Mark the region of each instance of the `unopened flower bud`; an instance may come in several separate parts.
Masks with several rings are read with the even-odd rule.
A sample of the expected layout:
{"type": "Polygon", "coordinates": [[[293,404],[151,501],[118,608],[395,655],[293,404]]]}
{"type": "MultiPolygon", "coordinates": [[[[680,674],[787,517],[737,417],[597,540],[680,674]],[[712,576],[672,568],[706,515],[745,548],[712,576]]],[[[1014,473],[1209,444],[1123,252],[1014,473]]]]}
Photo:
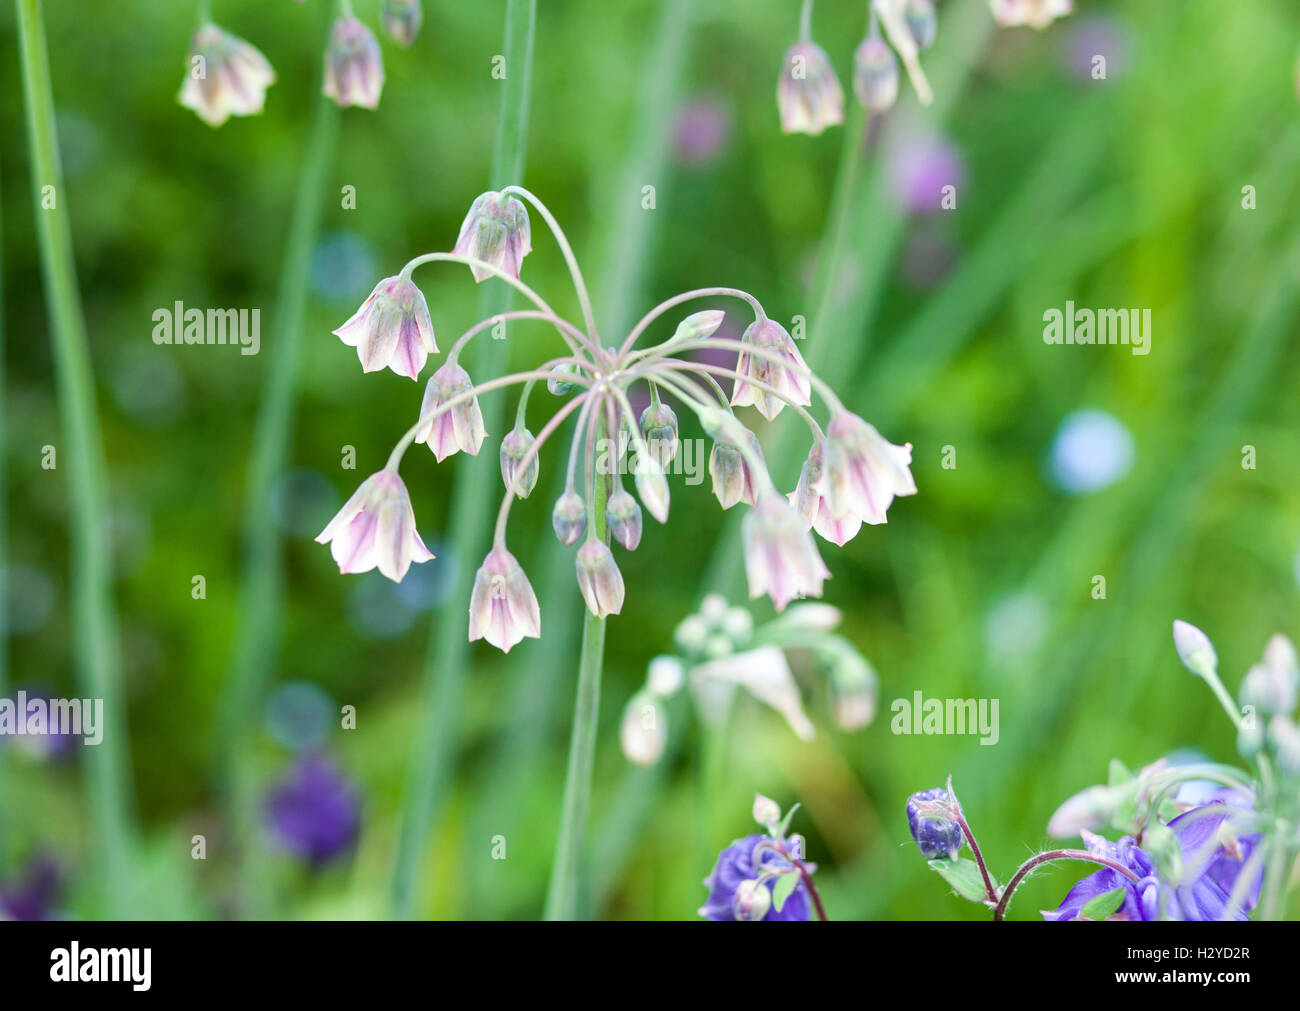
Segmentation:
{"type": "Polygon", "coordinates": [[[937,19],[933,0],[906,0],[904,15],[906,25],[919,50],[925,50],[933,44],[937,30],[937,19]]]}
{"type": "Polygon", "coordinates": [[[653,658],[648,666],[647,677],[647,690],[658,697],[665,698],[672,696],[681,688],[685,679],[685,667],[676,656],[660,655],[653,658]]]}
{"type": "Polygon", "coordinates": [[[374,109],[378,106],[384,82],[384,71],[379,43],[368,27],[357,18],[346,14],[334,23],[326,57],[324,93],[335,100],[340,107],[356,106],[374,109]]]}
{"type": "Polygon", "coordinates": [[[842,612],[833,605],[817,602],[805,602],[790,607],[783,615],[780,620],[783,627],[793,628],[817,632],[828,632],[837,628],[842,619],[842,612]]]}
{"type": "Polygon", "coordinates": [[[698,615],[690,615],[679,623],[674,633],[674,642],[683,653],[689,656],[697,656],[702,653],[709,638],[709,630],[707,625],[698,615]]]}
{"type": "Polygon", "coordinates": [[[937,804],[951,805],[951,797],[945,788],[934,788],[910,795],[906,805],[907,819],[911,833],[925,859],[955,859],[964,842],[961,826],[954,820],[929,816],[935,812],[937,804]]]}
{"type": "Polygon", "coordinates": [[[761,921],[767,915],[772,903],[771,894],[767,886],[756,880],[741,881],[733,897],[733,911],[736,921],[761,921]]]}
{"type": "Polygon", "coordinates": [[[539,474],[539,455],[535,452],[530,455],[529,450],[535,443],[535,437],[526,429],[517,426],[503,438],[500,448],[500,464],[503,481],[508,492],[512,487],[516,495],[522,499],[526,498],[536,486],[539,474]],[[525,457],[529,457],[526,468],[522,466],[525,457]]]}
{"type": "Polygon", "coordinates": [[[1200,629],[1182,620],[1174,620],[1173,625],[1173,639],[1180,660],[1189,671],[1203,678],[1213,675],[1217,668],[1217,656],[1210,640],[1200,629]]]}
{"type": "Polygon", "coordinates": [[[1278,766],[1286,773],[1292,775],[1300,774],[1300,729],[1287,715],[1277,715],[1272,718],[1268,727],[1268,739],[1276,755],[1278,766]]]}
{"type": "Polygon", "coordinates": [[[774,836],[781,821],[782,814],[779,805],[773,800],[761,794],[755,794],[752,810],[752,815],[755,821],[761,826],[768,829],[769,833],[774,836]]]}
{"type": "Polygon", "coordinates": [[[606,506],[606,520],[612,537],[627,550],[632,551],[639,545],[642,533],[642,515],[641,510],[634,497],[624,489],[620,488],[610,496],[606,506]]]}
{"type": "Polygon", "coordinates": [[[1077,838],[1082,831],[1097,829],[1109,823],[1114,815],[1119,797],[1116,791],[1109,787],[1097,785],[1087,788],[1067,799],[1050,818],[1047,828],[1048,835],[1057,838],[1077,838]]]}
{"type": "Polygon", "coordinates": [[[566,491],[556,502],[553,509],[552,520],[553,530],[561,543],[568,546],[576,543],[586,533],[587,517],[586,507],[582,498],[575,491],[566,491]]]}
{"type": "Polygon", "coordinates": [[[1257,718],[1241,721],[1238,732],[1237,743],[1238,752],[1246,761],[1254,760],[1264,746],[1264,734],[1257,718]]]}
{"type": "Polygon", "coordinates": [[[1300,683],[1300,672],[1297,668],[1297,659],[1294,647],[1284,635],[1273,635],[1266,647],[1262,662],[1253,666],[1244,679],[1240,691],[1242,702],[1268,715],[1289,714],[1295,709],[1300,683]]]}
{"type": "Polygon", "coordinates": [[[895,104],[899,88],[899,72],[897,59],[891,47],[878,36],[871,36],[864,40],[857,49],[854,56],[854,91],[861,105],[870,112],[881,113],[889,110],[895,104]]]}
{"type": "Polygon", "coordinates": [[[745,478],[742,454],[736,449],[715,441],[710,455],[709,468],[713,491],[723,509],[727,509],[741,501],[745,487],[745,478]]]}
{"type": "Polygon", "coordinates": [[[699,613],[704,620],[712,625],[720,623],[726,613],[728,605],[725,597],[719,593],[708,593],[701,603],[699,613]]]}
{"type": "Polygon", "coordinates": [[[620,726],[620,741],[623,753],[629,762],[645,767],[655,764],[663,754],[667,738],[667,729],[664,714],[652,694],[642,691],[633,696],[625,707],[620,726]]]}
{"type": "Polygon", "coordinates": [[[578,384],[568,381],[568,376],[581,375],[581,370],[579,366],[569,363],[562,363],[552,368],[547,379],[547,388],[550,393],[557,396],[568,396],[579,388],[578,384]]]}
{"type": "Polygon", "coordinates": [[[653,517],[662,524],[667,521],[669,513],[669,486],[661,468],[652,456],[640,460],[635,470],[634,479],[639,497],[653,517]]]}
{"type": "Polygon", "coordinates": [[[417,36],[422,22],[422,9],[419,0],[385,0],[382,10],[381,19],[386,33],[396,42],[404,47],[409,47],[417,36]]]}
{"type": "MultiPolygon", "coordinates": [[[[473,203],[463,223],[453,253],[481,261],[518,281],[523,258],[531,251],[529,218],[526,209],[520,200],[502,193],[490,191],[479,196],[473,203]]],[[[477,282],[495,275],[489,267],[474,264],[470,267],[477,282]]]]}
{"type": "Polygon", "coordinates": [[[746,644],[752,636],[754,631],[754,620],[749,611],[742,607],[729,607],[722,621],[723,630],[735,645],[742,646],[746,644]]]}
{"type": "Polygon", "coordinates": [[[595,617],[601,618],[620,613],[625,593],[624,582],[619,569],[607,545],[597,540],[588,540],[577,553],[576,568],[579,587],[588,608],[595,617]]]}
{"type": "Polygon", "coordinates": [[[725,312],[720,310],[706,310],[692,314],[681,321],[669,342],[705,339],[713,335],[721,325],[725,316],[725,312]]]}
{"type": "Polygon", "coordinates": [[[679,446],[678,423],[675,413],[668,405],[660,402],[648,405],[640,417],[640,431],[651,455],[662,468],[666,469],[668,465],[676,456],[679,446]]]}
{"type": "Polygon", "coordinates": [[[707,660],[718,660],[730,656],[734,651],[734,644],[728,635],[716,631],[709,634],[704,644],[702,653],[707,660]]]}

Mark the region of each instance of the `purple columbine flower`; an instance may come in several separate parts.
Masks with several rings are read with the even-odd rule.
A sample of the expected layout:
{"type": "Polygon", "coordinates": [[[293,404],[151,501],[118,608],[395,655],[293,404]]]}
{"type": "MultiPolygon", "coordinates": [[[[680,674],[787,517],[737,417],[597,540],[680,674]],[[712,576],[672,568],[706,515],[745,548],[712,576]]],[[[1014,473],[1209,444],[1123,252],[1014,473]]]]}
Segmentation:
{"type": "MultiPolygon", "coordinates": [[[[735,841],[720,853],[711,873],[704,883],[710,895],[698,915],[713,921],[729,921],[738,919],[736,908],[737,893],[744,899],[746,889],[751,891],[760,871],[792,867],[787,860],[768,850],[762,850],[756,863],[753,852],[762,843],[774,844],[773,838],[760,834],[752,834],[735,841]]],[[[763,886],[769,893],[767,913],[760,918],[766,921],[808,921],[811,917],[811,908],[806,889],[801,880],[778,912],[770,899],[772,881],[766,881],[763,886]]],[[[754,907],[751,895],[744,905],[748,908],[754,907]]]]}
{"type": "Polygon", "coordinates": [[[1116,843],[1083,829],[1081,834],[1088,852],[1116,860],[1135,874],[1140,880],[1135,884],[1112,867],[1104,867],[1080,881],[1073,887],[1055,911],[1041,911],[1045,920],[1062,921],[1077,919],[1085,905],[1093,899],[1120,888],[1126,890],[1123,902],[1112,918],[1119,920],[1154,920],[1159,918],[1161,902],[1161,885],[1151,860],[1131,836],[1124,836],[1116,843]]]}
{"type": "Polygon", "coordinates": [[[0,884],[0,921],[45,921],[57,918],[55,904],[61,885],[62,876],[58,864],[48,855],[33,857],[17,879],[0,884]]]}
{"type": "MultiPolygon", "coordinates": [[[[1179,918],[1187,920],[1218,920],[1223,917],[1246,860],[1261,838],[1257,833],[1237,837],[1223,824],[1234,814],[1250,809],[1251,799],[1239,792],[1225,789],[1216,792],[1210,801],[1171,820],[1168,825],[1174,831],[1182,851],[1184,866],[1183,881],[1172,893],[1172,913],[1179,918]]],[[[1240,908],[1234,910],[1234,919],[1245,920],[1258,901],[1262,880],[1262,867],[1246,887],[1240,908]]]]}
{"type": "Polygon", "coordinates": [[[928,802],[950,803],[950,796],[946,788],[934,788],[912,794],[907,800],[906,811],[909,829],[922,854],[927,860],[938,859],[955,859],[964,844],[964,837],[961,827],[956,821],[925,817],[920,806],[928,802]]]}
{"type": "Polygon", "coordinates": [[[351,850],[356,843],[360,827],[360,804],[357,792],[336,764],[324,756],[313,753],[300,759],[286,778],[271,789],[266,806],[268,824],[276,841],[285,849],[301,858],[314,868],[319,868],[351,850]]]}

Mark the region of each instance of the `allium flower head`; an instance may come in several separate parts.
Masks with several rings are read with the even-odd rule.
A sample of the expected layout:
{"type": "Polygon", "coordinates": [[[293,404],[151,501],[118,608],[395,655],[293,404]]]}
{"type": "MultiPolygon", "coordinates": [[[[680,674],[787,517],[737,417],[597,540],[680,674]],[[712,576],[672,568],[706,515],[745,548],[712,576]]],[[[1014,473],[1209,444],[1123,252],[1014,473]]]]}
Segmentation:
{"type": "Polygon", "coordinates": [[[862,106],[870,112],[881,113],[889,110],[896,103],[899,87],[899,71],[897,58],[889,45],[875,34],[863,40],[855,52],[853,82],[855,94],[862,106]]]}
{"type": "Polygon", "coordinates": [[[796,598],[821,595],[824,580],[830,576],[809,533],[787,501],[776,492],[767,492],[744,518],[742,528],[745,550],[745,564],[750,596],[757,597],[766,593],[779,611],[796,598]]]}
{"type": "Polygon", "coordinates": [[[946,788],[934,788],[913,794],[907,800],[906,811],[909,828],[913,838],[922,854],[927,860],[938,859],[955,859],[964,844],[964,835],[958,822],[950,819],[927,817],[923,812],[926,804],[951,804],[951,798],[946,788]]]}
{"type": "Polygon", "coordinates": [[[914,495],[917,490],[910,470],[911,444],[895,445],[885,440],[873,426],[851,412],[839,411],[827,425],[824,455],[823,499],[832,518],[855,516],[867,524],[886,523],[886,512],[896,496],[914,495]]]}
{"type": "Polygon", "coordinates": [[[843,91],[826,52],[809,39],[803,39],[791,46],[785,55],[777,91],[777,98],[783,132],[820,135],[827,127],[843,123],[843,91]]]}
{"type": "Polygon", "coordinates": [[[739,354],[737,370],[745,379],[737,379],[731,398],[732,406],[754,405],[768,420],[774,420],[786,405],[786,400],[804,406],[811,404],[809,370],[793,339],[782,325],[765,317],[751,324],[743,334],[742,343],[749,346],[739,354]],[[755,382],[770,387],[780,396],[754,385],[755,382]]]}
{"type": "Polygon", "coordinates": [[[530,452],[536,441],[531,432],[521,427],[515,427],[502,440],[500,448],[500,461],[503,483],[507,489],[513,488],[519,498],[527,498],[536,486],[539,477],[540,461],[538,452],[530,452]],[[524,459],[529,460],[524,467],[524,459]]]}
{"type": "Polygon", "coordinates": [[[712,871],[704,883],[709,890],[708,900],[699,911],[700,916],[713,921],[730,921],[740,919],[752,919],[768,921],[808,921],[812,915],[809,898],[804,883],[799,882],[779,912],[771,900],[772,881],[757,883],[758,874],[768,870],[790,868],[790,862],[768,849],[761,850],[755,859],[755,852],[761,844],[775,842],[771,837],[760,834],[753,834],[735,841],[720,853],[712,871]],[[756,894],[758,889],[766,893],[766,900],[756,894]]]}
{"type": "Polygon", "coordinates": [[[1040,30],[1049,26],[1055,19],[1069,15],[1073,9],[1072,0],[989,0],[994,19],[1002,27],[1028,26],[1040,30]]]}
{"type": "Polygon", "coordinates": [[[250,44],[209,22],[199,27],[192,40],[189,68],[178,99],[181,104],[197,113],[205,122],[214,127],[222,125],[231,115],[244,116],[260,114],[263,109],[266,90],[276,79],[273,69],[262,53],[250,44]]]}
{"type": "MultiPolygon", "coordinates": [[[[453,253],[482,261],[518,281],[523,258],[531,252],[531,243],[529,218],[522,201],[506,194],[490,191],[479,196],[473,203],[463,223],[453,253]]],[[[476,281],[482,281],[493,276],[492,271],[477,265],[470,265],[476,281]]]]}
{"type": "Polygon", "coordinates": [[[408,278],[396,276],[382,280],[352,317],[333,332],[346,344],[356,348],[364,372],[379,371],[388,366],[397,374],[415,380],[422,370],[429,354],[438,352],[426,299],[420,289],[408,278]]]}
{"type": "Polygon", "coordinates": [[[381,13],[381,20],[385,31],[391,39],[404,47],[409,47],[414,41],[422,24],[422,9],[420,0],[385,0],[381,13]]]}
{"type": "Polygon", "coordinates": [[[273,835],[279,844],[314,867],[319,867],[345,854],[353,848],[360,831],[360,804],[356,791],[337,766],[329,759],[319,755],[308,755],[299,761],[287,777],[272,788],[267,801],[267,819],[273,835]]]}
{"type": "MultiPolygon", "coordinates": [[[[466,398],[421,426],[414,441],[427,444],[439,462],[460,450],[476,456],[487,434],[477,396],[466,398]]],[[[473,384],[467,372],[453,360],[449,360],[431,376],[426,388],[420,412],[421,419],[427,418],[438,408],[464,396],[472,390],[473,384]]]]}
{"type": "Polygon", "coordinates": [[[622,575],[607,545],[598,540],[588,540],[577,553],[576,564],[578,584],[584,600],[592,614],[598,618],[620,613],[624,601],[625,589],[622,575]]]}
{"type": "Polygon", "coordinates": [[[414,515],[405,485],[395,471],[385,469],[370,476],[317,537],[317,543],[331,543],[331,552],[342,573],[362,573],[377,567],[383,575],[398,583],[404,578],[412,562],[424,562],[433,558],[417,532],[414,515]]]}
{"type": "Polygon", "coordinates": [[[384,71],[379,44],[370,29],[354,16],[344,15],[334,23],[326,56],[324,93],[342,107],[357,106],[372,109],[378,106],[384,82],[384,71]]]}
{"type": "Polygon", "coordinates": [[[506,653],[525,637],[540,638],[540,611],[536,596],[522,568],[512,554],[502,547],[495,547],[488,555],[476,575],[470,603],[469,641],[484,639],[506,653]]]}

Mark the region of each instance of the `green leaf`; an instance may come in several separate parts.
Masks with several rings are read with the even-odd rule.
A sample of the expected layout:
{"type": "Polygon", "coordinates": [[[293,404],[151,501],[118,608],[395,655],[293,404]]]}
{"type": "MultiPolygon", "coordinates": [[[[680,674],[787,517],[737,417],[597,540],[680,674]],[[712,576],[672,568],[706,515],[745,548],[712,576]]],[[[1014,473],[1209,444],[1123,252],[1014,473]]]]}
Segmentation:
{"type": "Polygon", "coordinates": [[[778,877],[773,888],[773,904],[776,911],[780,912],[786,902],[797,886],[800,875],[796,872],[789,872],[778,877]]]}
{"type": "Polygon", "coordinates": [[[972,860],[961,858],[956,860],[936,859],[928,861],[929,867],[938,873],[963,897],[974,902],[984,903],[989,899],[978,865],[972,860]]]}
{"type": "Polygon", "coordinates": [[[1081,908],[1078,919],[1094,920],[1098,921],[1105,920],[1116,912],[1123,904],[1126,892],[1125,887],[1120,887],[1092,899],[1081,908]]]}
{"type": "Polygon", "coordinates": [[[1133,778],[1132,774],[1122,762],[1118,759],[1112,759],[1109,766],[1109,772],[1108,785],[1115,787],[1130,782],[1133,778]]]}

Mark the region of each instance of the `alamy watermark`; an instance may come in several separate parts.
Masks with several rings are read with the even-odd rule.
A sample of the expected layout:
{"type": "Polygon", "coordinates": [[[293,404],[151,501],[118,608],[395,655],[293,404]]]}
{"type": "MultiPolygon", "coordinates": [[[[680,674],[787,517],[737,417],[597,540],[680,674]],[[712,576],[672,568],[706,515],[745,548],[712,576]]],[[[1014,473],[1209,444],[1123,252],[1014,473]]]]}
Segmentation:
{"type": "Polygon", "coordinates": [[[636,474],[649,464],[644,457],[659,461],[664,474],[684,476],[685,484],[692,486],[702,484],[708,464],[709,450],[707,440],[697,438],[671,439],[650,438],[641,443],[632,444],[628,431],[624,429],[617,440],[606,438],[597,440],[595,460],[596,473],[607,476],[616,472],[622,475],[636,474]],[[663,462],[671,453],[672,459],[663,462]]]}
{"type": "Polygon", "coordinates": [[[260,309],[213,308],[205,311],[197,308],[185,308],[184,303],[178,300],[170,307],[159,307],[151,316],[155,325],[151,335],[155,345],[239,345],[241,355],[257,355],[260,349],[260,309]]]}
{"type": "Polygon", "coordinates": [[[19,690],[14,698],[0,698],[0,736],[81,736],[85,745],[99,745],[103,738],[103,699],[94,699],[29,697],[25,691],[19,690]]]}
{"type": "Polygon", "coordinates": [[[897,735],[980,735],[980,745],[995,745],[1000,738],[999,719],[1000,699],[976,698],[925,698],[918,689],[911,699],[897,698],[891,704],[891,731],[897,735]]]}
{"type": "Polygon", "coordinates": [[[1046,344],[1101,345],[1131,345],[1133,355],[1144,356],[1150,353],[1152,332],[1151,309],[1102,309],[1076,308],[1074,301],[1066,301],[1064,311],[1053,307],[1045,311],[1042,318],[1044,322],[1043,339],[1046,344]]]}

